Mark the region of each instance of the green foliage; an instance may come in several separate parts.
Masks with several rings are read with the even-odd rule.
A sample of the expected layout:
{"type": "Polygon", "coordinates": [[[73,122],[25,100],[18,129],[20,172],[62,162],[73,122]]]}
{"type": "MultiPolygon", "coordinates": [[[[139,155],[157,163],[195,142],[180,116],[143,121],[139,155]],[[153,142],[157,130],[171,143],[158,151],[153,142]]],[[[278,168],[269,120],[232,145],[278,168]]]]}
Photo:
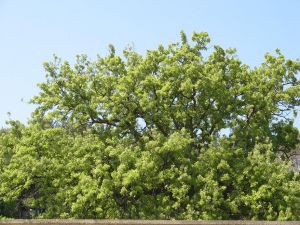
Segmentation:
{"type": "Polygon", "coordinates": [[[296,76],[300,68],[300,62],[285,59],[278,50],[275,57],[267,53],[261,66],[251,69],[237,58],[234,49],[223,50],[219,45],[208,51],[209,39],[207,33],[194,33],[191,42],[181,31],[181,42],[159,47],[142,56],[131,49],[125,49],[122,56],[117,56],[113,46],[109,46],[109,54],[105,57],[98,56],[97,61],[91,61],[84,55],[78,57],[74,67],[55,56],[53,62],[45,63],[47,81],[38,85],[42,91],[31,100],[37,106],[27,127],[15,121],[10,122],[11,127],[0,131],[0,215],[17,218],[109,218],[174,219],[240,219],[263,220],[298,220],[300,213],[300,174],[292,170],[288,155],[298,144],[298,131],[293,125],[293,118],[290,114],[295,113],[300,101],[299,81],[296,76]]]}

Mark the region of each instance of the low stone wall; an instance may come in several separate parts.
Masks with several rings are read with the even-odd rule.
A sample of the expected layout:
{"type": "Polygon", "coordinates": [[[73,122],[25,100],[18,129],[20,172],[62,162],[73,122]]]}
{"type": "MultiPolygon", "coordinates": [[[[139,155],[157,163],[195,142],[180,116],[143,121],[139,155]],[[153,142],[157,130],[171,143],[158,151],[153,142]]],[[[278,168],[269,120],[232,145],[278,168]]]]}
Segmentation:
{"type": "Polygon", "coordinates": [[[290,221],[286,222],[274,221],[237,221],[239,220],[233,221],[226,221],[222,220],[218,221],[196,221],[162,220],[69,220],[51,219],[49,220],[0,220],[0,225],[22,225],[26,224],[39,225],[83,225],[87,224],[88,225],[92,224],[93,225],[300,225],[300,221],[290,221]]]}

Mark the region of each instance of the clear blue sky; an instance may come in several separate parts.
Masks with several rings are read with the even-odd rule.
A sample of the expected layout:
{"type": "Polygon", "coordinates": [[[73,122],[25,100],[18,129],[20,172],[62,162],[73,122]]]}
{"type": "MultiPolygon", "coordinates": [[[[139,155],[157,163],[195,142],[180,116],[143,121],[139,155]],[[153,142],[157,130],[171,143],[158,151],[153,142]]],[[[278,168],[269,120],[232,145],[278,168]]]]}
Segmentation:
{"type": "MultiPolygon", "coordinates": [[[[212,44],[218,44],[224,47],[237,47],[239,57],[246,63],[252,66],[258,65],[266,52],[274,52],[274,48],[280,48],[287,57],[295,59],[300,57],[300,1],[296,0],[250,0],[246,1],[234,0],[189,0],[118,0],[80,0],[0,0],[0,101],[0,126],[3,126],[8,117],[7,112],[12,112],[11,119],[18,119],[25,123],[34,107],[25,103],[39,91],[35,84],[44,80],[44,72],[41,63],[52,59],[53,52],[66,60],[73,60],[76,54],[86,53],[90,58],[95,58],[96,54],[105,55],[107,51],[107,44],[112,43],[120,51],[128,44],[134,43],[136,50],[142,53],[147,49],[155,48],[160,43],[165,44],[179,39],[179,31],[183,30],[189,35],[194,31],[207,31],[212,39],[212,44]],[[23,97],[25,102],[20,102],[23,97]]],[[[298,118],[297,125],[300,129],[300,123],[298,118]]]]}

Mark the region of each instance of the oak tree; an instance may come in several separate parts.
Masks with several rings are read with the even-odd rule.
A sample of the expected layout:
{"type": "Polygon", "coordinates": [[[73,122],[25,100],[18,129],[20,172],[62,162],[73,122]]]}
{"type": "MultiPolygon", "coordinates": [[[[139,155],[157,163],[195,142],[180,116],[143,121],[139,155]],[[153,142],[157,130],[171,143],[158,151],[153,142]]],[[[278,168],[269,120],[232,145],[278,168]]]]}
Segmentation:
{"type": "Polygon", "coordinates": [[[40,93],[31,100],[37,106],[27,127],[14,122],[11,127],[0,134],[0,214],[12,217],[73,218],[131,218],[154,219],[232,219],[283,220],[300,219],[300,188],[299,173],[291,169],[289,154],[298,144],[298,130],[294,127],[293,120],[300,102],[300,84],[297,75],[300,69],[300,61],[287,59],[278,49],[275,55],[267,54],[260,66],[252,68],[240,61],[235,50],[210,45],[210,39],[207,33],[194,33],[190,41],[181,31],[181,41],[167,46],[161,46],[142,55],[130,48],[125,49],[122,56],[117,55],[113,46],[109,45],[109,54],[92,61],[84,55],[78,56],[74,65],[55,56],[53,61],[45,63],[46,81],[40,84],[40,93]],[[17,212],[10,216],[2,207],[14,206],[17,212]]]}

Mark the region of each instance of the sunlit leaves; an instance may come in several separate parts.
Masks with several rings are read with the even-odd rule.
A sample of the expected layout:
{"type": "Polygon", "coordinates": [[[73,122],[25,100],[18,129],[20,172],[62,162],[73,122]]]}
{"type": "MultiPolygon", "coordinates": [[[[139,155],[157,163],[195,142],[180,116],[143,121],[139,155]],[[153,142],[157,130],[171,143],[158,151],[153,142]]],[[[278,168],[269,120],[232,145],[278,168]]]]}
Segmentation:
{"type": "Polygon", "coordinates": [[[134,51],[132,47],[125,49],[122,56],[118,56],[114,47],[110,44],[108,55],[92,61],[85,55],[77,56],[74,66],[55,56],[53,62],[45,62],[46,82],[39,84],[40,93],[31,100],[37,106],[27,126],[11,120],[9,128],[0,131],[0,214],[10,217],[27,218],[71,218],[184,219],[227,219],[284,220],[299,219],[299,175],[288,162],[291,152],[298,143],[298,131],[293,124],[294,115],[299,104],[300,84],[297,75],[300,69],[300,62],[287,59],[277,50],[276,55],[266,54],[264,63],[253,69],[239,61],[235,49],[224,49],[220,46],[211,46],[208,33],[194,33],[190,41],[182,31],[181,41],[146,52],[143,56],[134,51]]]}

